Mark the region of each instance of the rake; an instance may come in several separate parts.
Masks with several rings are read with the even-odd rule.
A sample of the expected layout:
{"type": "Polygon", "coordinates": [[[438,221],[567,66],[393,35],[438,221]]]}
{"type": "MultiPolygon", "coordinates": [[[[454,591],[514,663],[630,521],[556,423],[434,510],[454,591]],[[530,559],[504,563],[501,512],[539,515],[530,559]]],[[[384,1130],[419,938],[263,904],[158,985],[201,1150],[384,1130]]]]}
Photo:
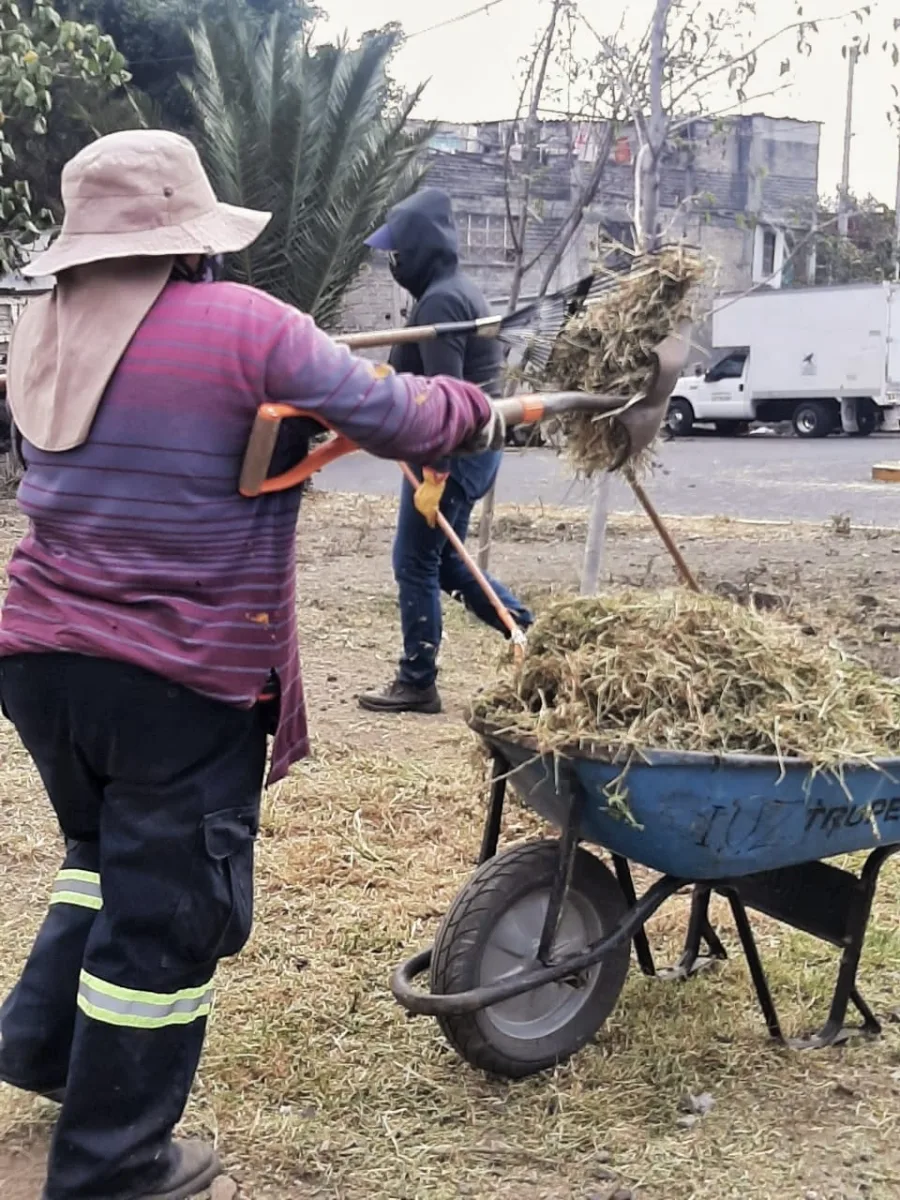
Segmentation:
{"type": "MultiPolygon", "coordinates": [[[[511,349],[522,352],[524,359],[540,371],[546,369],[554,346],[568,318],[618,285],[622,272],[603,276],[591,274],[557,292],[539,299],[507,315],[496,315],[464,321],[356,333],[339,336],[334,340],[354,351],[436,340],[441,337],[463,334],[480,338],[499,340],[511,349]]],[[[642,275],[644,270],[629,272],[632,277],[642,275]]]]}

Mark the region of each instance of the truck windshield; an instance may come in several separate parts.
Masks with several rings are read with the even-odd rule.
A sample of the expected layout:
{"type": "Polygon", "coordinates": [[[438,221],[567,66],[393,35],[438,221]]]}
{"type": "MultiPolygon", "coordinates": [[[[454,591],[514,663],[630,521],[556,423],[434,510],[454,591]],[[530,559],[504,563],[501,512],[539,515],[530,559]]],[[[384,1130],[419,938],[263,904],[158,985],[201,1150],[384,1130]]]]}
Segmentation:
{"type": "Polygon", "coordinates": [[[738,378],[742,376],[746,359],[746,354],[735,354],[723,359],[710,370],[706,378],[711,381],[738,378]]]}

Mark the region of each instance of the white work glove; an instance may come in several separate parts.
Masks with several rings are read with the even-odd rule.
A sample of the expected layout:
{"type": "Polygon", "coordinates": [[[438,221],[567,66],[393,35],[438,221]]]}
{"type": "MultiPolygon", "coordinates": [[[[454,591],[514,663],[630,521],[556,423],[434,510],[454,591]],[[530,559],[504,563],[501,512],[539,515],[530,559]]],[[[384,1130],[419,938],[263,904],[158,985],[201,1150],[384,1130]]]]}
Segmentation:
{"type": "Polygon", "coordinates": [[[458,447],[455,453],[459,455],[472,455],[484,453],[490,451],[502,450],[505,444],[506,424],[502,415],[497,409],[492,407],[491,415],[486,424],[472,437],[458,447]]]}

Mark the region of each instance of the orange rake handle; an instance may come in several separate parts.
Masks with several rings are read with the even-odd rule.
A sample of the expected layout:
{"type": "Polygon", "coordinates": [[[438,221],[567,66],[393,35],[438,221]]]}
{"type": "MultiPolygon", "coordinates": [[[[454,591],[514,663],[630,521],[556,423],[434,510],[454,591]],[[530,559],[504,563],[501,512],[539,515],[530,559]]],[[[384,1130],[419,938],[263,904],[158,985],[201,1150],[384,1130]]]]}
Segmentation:
{"type": "MultiPolygon", "coordinates": [[[[249,497],[269,494],[297,486],[330,463],[360,448],[345,436],[337,434],[313,450],[299,463],[288,471],[271,479],[267,477],[282,420],[303,417],[323,423],[320,418],[287,405],[265,404],[258,410],[244,460],[239,485],[240,494],[249,497]]],[[[517,657],[524,653],[525,636],[446,518],[438,511],[437,524],[473,575],[510,635],[517,657]]],[[[400,463],[401,471],[415,490],[420,482],[407,464],[400,463]]],[[[534,421],[541,420],[543,405],[534,405],[534,421]]]]}
{"type": "MultiPolygon", "coordinates": [[[[442,513],[438,511],[436,517],[437,525],[453,547],[477,582],[510,635],[516,657],[521,658],[524,653],[525,635],[501,600],[487,577],[470,554],[462,540],[442,513]]],[[[419,487],[420,481],[410,467],[404,463],[399,463],[401,471],[414,490],[419,487]]]]}

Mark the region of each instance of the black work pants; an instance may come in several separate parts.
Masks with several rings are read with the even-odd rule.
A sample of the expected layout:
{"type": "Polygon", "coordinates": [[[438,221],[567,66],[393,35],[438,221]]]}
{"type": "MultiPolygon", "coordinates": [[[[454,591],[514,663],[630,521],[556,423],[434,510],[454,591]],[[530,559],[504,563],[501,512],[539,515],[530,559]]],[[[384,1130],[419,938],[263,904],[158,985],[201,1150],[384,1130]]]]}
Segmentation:
{"type": "Polygon", "coordinates": [[[242,949],[252,922],[253,857],[266,752],[267,715],[264,707],[242,710],[215,702],[148,672],[120,663],[64,653],[0,658],[0,701],[38,767],[66,840],[67,854],[53,887],[50,906],[20,980],[0,1010],[0,1078],[30,1090],[66,1089],[50,1152],[45,1200],[100,1200],[149,1194],[170,1165],[172,1131],[182,1114],[201,1054],[217,961],[242,949]]]}

